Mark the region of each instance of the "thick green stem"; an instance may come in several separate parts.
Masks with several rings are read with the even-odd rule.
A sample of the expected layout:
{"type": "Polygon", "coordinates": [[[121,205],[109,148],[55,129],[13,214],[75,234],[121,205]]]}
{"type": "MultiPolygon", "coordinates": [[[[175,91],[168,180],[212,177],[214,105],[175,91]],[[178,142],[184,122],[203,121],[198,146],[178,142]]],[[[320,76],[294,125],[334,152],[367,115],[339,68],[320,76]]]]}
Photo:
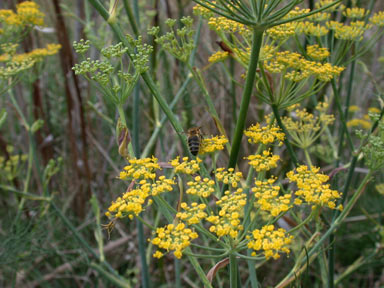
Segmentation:
{"type": "Polygon", "coordinates": [[[240,148],[241,141],[243,134],[244,127],[248,109],[254,86],[256,71],[259,58],[260,49],[262,44],[263,36],[263,30],[253,29],[253,35],[251,55],[248,68],[246,81],[245,86],[243,93],[241,102],[239,115],[237,121],[233,140],[232,142],[229,163],[229,168],[234,168],[236,165],[240,148]]]}
{"type": "MultiPolygon", "coordinates": [[[[247,260],[248,268],[249,272],[249,276],[251,284],[251,288],[258,288],[259,286],[259,282],[258,284],[256,269],[255,264],[256,266],[256,261],[254,260],[249,260],[251,259],[247,260]]],[[[253,257],[251,255],[252,251],[253,250],[249,249],[247,250],[247,254],[249,257],[253,257]]]]}
{"type": "Polygon", "coordinates": [[[132,30],[136,37],[138,37],[140,32],[139,31],[138,26],[136,22],[136,19],[138,18],[134,17],[134,15],[132,9],[128,0],[123,0],[124,7],[126,11],[128,18],[129,21],[131,25],[132,30]]]}
{"type": "Polygon", "coordinates": [[[237,288],[237,257],[233,254],[232,253],[229,257],[230,261],[229,265],[230,273],[230,288],[237,288]]]}

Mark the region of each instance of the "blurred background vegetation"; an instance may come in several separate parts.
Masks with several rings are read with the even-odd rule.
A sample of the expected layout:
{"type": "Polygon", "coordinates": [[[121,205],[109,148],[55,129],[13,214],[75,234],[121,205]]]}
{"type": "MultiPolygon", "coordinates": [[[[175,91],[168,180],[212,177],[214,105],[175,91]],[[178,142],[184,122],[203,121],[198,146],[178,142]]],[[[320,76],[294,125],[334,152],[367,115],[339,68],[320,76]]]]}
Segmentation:
{"type": "MultiPolygon", "coordinates": [[[[5,108],[7,112],[6,122],[0,129],[0,229],[0,287],[115,287],[114,283],[95,261],[99,258],[97,213],[101,213],[101,224],[107,224],[108,220],[103,215],[109,204],[127,188],[116,178],[127,161],[118,154],[115,126],[118,115],[114,105],[104,99],[91,83],[75,74],[71,67],[80,62],[72,46],[73,41],[88,39],[92,42],[91,57],[97,60],[103,47],[118,42],[110,28],[87,0],[36,0],[45,14],[45,27],[31,31],[21,43],[21,48],[27,52],[50,43],[59,43],[62,47],[57,55],[48,57],[23,75],[11,92],[31,124],[40,119],[45,122],[30,138],[22,125],[19,115],[6,92],[0,99],[0,109],[5,108]],[[34,151],[32,172],[28,190],[22,194],[27,168],[26,163],[32,138],[34,151]],[[51,173],[48,182],[38,175],[44,172],[51,173]],[[22,198],[26,199],[21,212],[17,209],[22,198]],[[91,206],[92,195],[96,204],[91,206]]],[[[384,236],[383,216],[384,211],[383,188],[374,186],[384,181],[383,175],[377,175],[376,183],[369,184],[355,209],[337,234],[335,270],[341,275],[349,266],[356,270],[338,283],[339,287],[384,287],[384,259],[378,250],[384,236]]],[[[188,77],[188,70],[184,64],[165,53],[146,32],[150,26],[160,26],[163,30],[165,19],[192,15],[193,2],[188,0],[141,1],[127,1],[132,6],[143,40],[155,47],[150,62],[150,71],[165,98],[170,104],[188,77]]],[[[194,64],[201,69],[207,67],[203,74],[218,114],[228,135],[232,135],[239,106],[242,88],[239,83],[245,70],[230,59],[226,62],[208,67],[208,56],[219,49],[216,35],[203,24],[194,64]]],[[[133,287],[141,287],[141,271],[137,240],[137,229],[134,221],[118,221],[110,238],[106,230],[102,230],[105,259],[121,275],[128,279],[133,287]]],[[[376,89],[384,89],[384,40],[383,38],[355,64],[356,73],[351,101],[359,110],[350,114],[350,118],[364,116],[370,107],[377,107],[376,89]]],[[[128,126],[132,129],[135,118],[140,129],[131,131],[133,148],[141,152],[164,116],[147,87],[140,81],[124,107],[127,117],[128,126]]],[[[201,126],[204,134],[220,134],[202,99],[199,85],[189,80],[186,87],[173,109],[185,131],[190,127],[201,126]]],[[[183,155],[183,148],[170,124],[164,120],[154,146],[148,148],[149,155],[156,155],[160,161],[167,162],[176,155],[183,155]]],[[[172,257],[157,260],[147,257],[153,287],[173,287],[175,266],[172,257]]],[[[264,288],[276,284],[291,263],[289,259],[283,266],[281,260],[271,262],[259,269],[258,276],[264,288]]],[[[245,127],[262,120],[268,112],[260,101],[252,98],[245,127]]],[[[313,287],[319,275],[313,266],[297,280],[292,287],[313,287]]],[[[201,287],[195,278],[193,268],[186,264],[182,268],[182,287],[201,287]]],[[[123,1],[119,2],[117,13],[117,20],[124,33],[134,35],[123,7],[123,1]]],[[[312,152],[318,156],[314,164],[324,167],[325,174],[332,168],[327,169],[327,152],[321,147],[314,146],[312,152]]],[[[17,0],[1,0],[0,9],[15,9],[17,0]]],[[[354,184],[356,188],[366,170],[358,167],[354,184]]],[[[374,11],[384,11],[384,1],[374,1],[374,11]]],[[[229,155],[222,153],[217,166],[225,166],[229,155]]],[[[244,144],[240,156],[249,155],[250,146],[244,144]]],[[[202,265],[209,271],[213,261],[202,260],[202,265]]],[[[370,0],[360,0],[359,7],[368,7],[370,0]]],[[[310,7],[314,2],[305,0],[303,6],[310,7]]],[[[150,231],[144,230],[145,239],[150,238],[150,231]]],[[[218,287],[228,287],[222,279],[218,287]]],[[[344,77],[342,81],[346,85],[349,77],[344,77]]],[[[107,8],[110,1],[101,1],[107,8]]]]}

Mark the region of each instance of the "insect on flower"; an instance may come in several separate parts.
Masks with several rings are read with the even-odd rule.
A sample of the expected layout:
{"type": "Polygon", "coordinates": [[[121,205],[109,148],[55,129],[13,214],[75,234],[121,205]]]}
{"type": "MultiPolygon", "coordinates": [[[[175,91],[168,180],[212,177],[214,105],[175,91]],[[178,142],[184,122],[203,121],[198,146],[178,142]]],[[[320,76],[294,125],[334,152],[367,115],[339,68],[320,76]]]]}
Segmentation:
{"type": "Polygon", "coordinates": [[[188,146],[190,151],[192,155],[196,156],[199,152],[201,144],[203,137],[201,130],[201,127],[193,127],[189,129],[188,129],[187,133],[188,141],[188,146]]]}

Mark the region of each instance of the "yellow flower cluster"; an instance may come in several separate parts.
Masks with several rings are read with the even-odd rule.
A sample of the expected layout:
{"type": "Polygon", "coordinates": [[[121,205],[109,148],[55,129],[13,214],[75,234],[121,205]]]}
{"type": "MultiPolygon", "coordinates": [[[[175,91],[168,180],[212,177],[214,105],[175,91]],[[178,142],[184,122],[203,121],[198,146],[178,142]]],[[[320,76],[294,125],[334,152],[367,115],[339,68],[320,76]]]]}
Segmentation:
{"type": "MultiPolygon", "coordinates": [[[[261,49],[259,58],[261,62],[262,61],[268,60],[272,58],[276,52],[277,48],[276,46],[268,45],[264,45],[261,49]]],[[[248,58],[249,60],[249,55],[248,58]]]]}
{"type": "Polygon", "coordinates": [[[299,23],[294,21],[292,22],[286,23],[281,25],[275,26],[271,28],[266,31],[269,37],[270,36],[272,39],[277,40],[285,40],[296,34],[296,30],[299,24],[299,23]]]}
{"type": "Polygon", "coordinates": [[[30,1],[26,1],[17,5],[17,15],[20,19],[23,25],[36,25],[40,26],[44,25],[44,18],[45,14],[40,11],[39,10],[39,5],[38,5],[34,2],[30,1]]]}
{"type": "MultiPolygon", "coordinates": [[[[173,251],[174,256],[179,259],[183,256],[182,251],[190,245],[191,240],[198,238],[198,234],[191,229],[187,227],[184,223],[178,223],[177,225],[173,224],[168,224],[167,226],[156,229],[156,238],[152,239],[151,243],[156,246],[167,251],[173,251]]],[[[161,258],[164,254],[158,250],[152,256],[156,258],[161,258]]]]}
{"type": "Polygon", "coordinates": [[[320,46],[316,44],[314,45],[308,45],[306,51],[307,49],[307,52],[308,56],[315,60],[320,61],[326,58],[330,55],[328,48],[318,47],[320,46]]]}
{"type": "Polygon", "coordinates": [[[145,180],[142,180],[139,184],[142,186],[136,189],[129,190],[124,193],[122,197],[118,197],[110,206],[105,214],[109,218],[123,218],[127,216],[132,220],[134,216],[138,216],[143,210],[143,206],[146,200],[150,195],[150,185],[145,185],[147,184],[145,180]]]}
{"type": "Polygon", "coordinates": [[[56,54],[61,47],[61,45],[57,44],[47,44],[46,48],[42,48],[36,49],[28,53],[16,54],[16,50],[19,44],[11,43],[1,44],[0,49],[5,53],[0,55],[0,62],[4,62],[4,66],[0,66],[0,78],[8,78],[32,67],[36,63],[42,61],[44,57],[56,54]]]}
{"type": "Polygon", "coordinates": [[[57,54],[62,45],[58,44],[47,44],[46,48],[40,48],[32,50],[31,52],[19,54],[14,54],[15,50],[10,53],[7,53],[0,55],[0,62],[6,62],[10,61],[18,63],[22,63],[28,61],[38,62],[42,60],[43,60],[44,57],[53,55],[57,54]]]}
{"type": "Polygon", "coordinates": [[[21,25],[21,21],[18,17],[16,13],[15,13],[11,10],[5,9],[1,9],[0,12],[0,22],[4,23],[7,25],[13,26],[17,26],[21,25]]]}
{"type": "Polygon", "coordinates": [[[296,109],[294,114],[290,117],[287,116],[282,118],[282,121],[291,137],[295,145],[303,149],[308,148],[311,144],[318,139],[326,127],[326,126],[331,124],[334,120],[334,116],[330,114],[325,114],[325,111],[328,106],[328,103],[319,103],[316,109],[319,115],[315,115],[309,112],[305,109],[296,109]]]}
{"type": "Polygon", "coordinates": [[[156,175],[156,170],[160,170],[161,169],[158,163],[158,159],[154,157],[150,158],[136,159],[129,159],[129,163],[130,165],[124,167],[124,171],[120,172],[120,174],[119,178],[123,180],[131,178],[136,179],[155,179],[156,175]]]}
{"type": "MultiPolygon", "coordinates": [[[[356,118],[352,119],[347,122],[347,127],[360,127],[367,130],[371,128],[372,127],[372,123],[371,123],[369,114],[365,114],[364,116],[360,118],[356,118]]],[[[368,112],[376,114],[380,114],[381,110],[375,107],[370,107],[369,109],[368,107],[368,112]]],[[[349,111],[351,112],[355,112],[360,110],[361,109],[357,106],[353,105],[349,107],[349,111]]]]}
{"type": "Polygon", "coordinates": [[[154,196],[158,195],[165,192],[169,192],[173,190],[172,184],[173,185],[175,185],[176,184],[174,180],[172,179],[168,179],[164,176],[160,176],[158,180],[155,181],[155,183],[146,183],[142,185],[142,189],[146,189],[149,187],[151,191],[151,195],[154,196]]]}
{"type": "MultiPolygon", "coordinates": [[[[198,4],[193,7],[193,11],[195,15],[199,15],[206,19],[212,18],[211,17],[215,14],[209,9],[208,9],[205,7],[198,4]]],[[[207,2],[205,2],[206,5],[212,8],[214,8],[214,6],[207,2]]],[[[216,1],[211,1],[212,4],[216,4],[216,1]]]]}
{"type": "Polygon", "coordinates": [[[197,157],[196,160],[194,160],[188,161],[189,158],[188,157],[184,157],[183,156],[181,164],[179,161],[179,155],[178,157],[171,161],[170,164],[174,167],[175,173],[194,174],[200,169],[199,164],[200,163],[203,161],[197,157]]]}
{"type": "MultiPolygon", "coordinates": [[[[277,40],[283,41],[295,35],[298,31],[297,30],[299,26],[300,28],[300,21],[302,20],[297,20],[291,22],[282,24],[271,28],[266,31],[267,33],[272,39],[277,40]]],[[[310,9],[301,9],[298,7],[296,7],[288,13],[283,19],[288,19],[300,16],[310,12],[310,9]]]]}
{"type": "Polygon", "coordinates": [[[243,216],[243,208],[246,204],[246,195],[240,187],[234,192],[226,191],[224,196],[220,200],[216,201],[216,205],[221,207],[217,217],[216,215],[211,215],[205,219],[213,225],[209,228],[210,232],[214,233],[219,237],[223,236],[228,235],[233,238],[237,238],[238,232],[243,230],[243,227],[240,220],[243,216]]]}
{"type": "Polygon", "coordinates": [[[368,112],[372,113],[376,113],[377,114],[381,113],[381,110],[375,107],[369,107],[368,110],[368,112]]]}
{"type": "Polygon", "coordinates": [[[0,66],[0,79],[5,79],[9,78],[26,70],[32,67],[35,63],[34,61],[30,61],[26,60],[26,61],[18,63],[19,62],[8,62],[6,66],[0,66]]]}
{"type": "Polygon", "coordinates": [[[335,38],[345,40],[357,41],[361,41],[363,39],[363,35],[366,30],[372,27],[371,26],[370,24],[367,24],[363,21],[359,21],[351,22],[350,25],[345,25],[342,23],[335,21],[330,21],[326,23],[329,28],[330,29],[334,30],[335,34],[334,33],[335,38]]]}
{"type": "Polygon", "coordinates": [[[315,24],[311,22],[305,21],[304,22],[300,22],[297,26],[297,33],[303,33],[307,35],[318,37],[320,37],[326,35],[329,31],[330,30],[326,27],[320,24],[315,24]]]}
{"type": "Polygon", "coordinates": [[[384,183],[380,183],[380,184],[375,185],[375,189],[382,195],[384,195],[384,183]]]}
{"type": "Polygon", "coordinates": [[[258,172],[263,171],[267,171],[273,168],[277,168],[277,163],[280,159],[280,157],[271,153],[270,150],[264,150],[262,154],[263,155],[251,155],[245,158],[249,160],[249,165],[250,165],[258,172]]]}
{"type": "Polygon", "coordinates": [[[376,13],[370,18],[370,21],[371,23],[380,27],[384,27],[384,11],[380,11],[376,13]]]}
{"type": "Polygon", "coordinates": [[[250,58],[251,52],[251,51],[250,47],[247,47],[244,49],[245,50],[234,47],[233,50],[234,55],[242,62],[244,63],[248,63],[250,58]]]}
{"type": "Polygon", "coordinates": [[[279,253],[285,253],[289,254],[290,252],[289,248],[287,247],[292,241],[293,236],[287,235],[286,231],[282,228],[275,230],[273,225],[268,225],[256,230],[252,231],[252,236],[246,236],[250,240],[248,244],[248,248],[254,250],[251,255],[256,257],[256,251],[263,250],[265,258],[268,259],[272,257],[273,259],[277,259],[280,257],[279,253]]]}
{"type": "Polygon", "coordinates": [[[196,176],[193,181],[186,182],[189,187],[186,191],[187,194],[195,195],[206,198],[210,196],[215,190],[215,187],[214,189],[215,184],[214,180],[207,178],[201,179],[201,177],[200,176],[196,176]]]}
{"type": "Polygon", "coordinates": [[[221,62],[222,61],[226,59],[229,55],[230,54],[226,51],[217,51],[208,58],[208,62],[213,63],[221,62]]]}
{"type": "Polygon", "coordinates": [[[235,188],[237,187],[239,182],[242,178],[242,173],[240,172],[235,172],[234,168],[229,168],[226,172],[225,168],[217,168],[215,174],[216,180],[225,183],[223,184],[227,184],[235,188]]]}
{"type": "Polygon", "coordinates": [[[305,165],[300,165],[296,170],[297,174],[293,171],[288,172],[287,176],[290,181],[296,183],[299,190],[295,191],[295,195],[299,197],[295,199],[295,204],[300,205],[303,200],[314,208],[319,205],[322,206],[327,206],[332,209],[336,209],[343,210],[341,205],[336,208],[336,201],[341,197],[341,193],[335,190],[331,190],[329,184],[323,184],[328,181],[329,177],[326,175],[318,173],[320,169],[316,167],[312,167],[311,170],[305,165]]]}
{"type": "Polygon", "coordinates": [[[310,9],[301,9],[301,8],[297,6],[287,14],[288,15],[283,18],[284,19],[290,19],[296,17],[301,16],[310,12],[310,9]]]}
{"type": "Polygon", "coordinates": [[[252,144],[256,144],[261,143],[265,145],[274,143],[276,141],[281,145],[282,145],[285,137],[285,135],[278,126],[263,126],[263,127],[258,123],[254,125],[253,125],[247,129],[244,133],[244,135],[248,137],[248,142],[252,144]]]}
{"type": "Polygon", "coordinates": [[[355,118],[350,120],[346,123],[347,125],[347,127],[360,127],[367,130],[371,128],[371,122],[367,120],[363,119],[355,118]]]}
{"type": "Polygon", "coordinates": [[[329,20],[331,16],[331,14],[326,12],[321,12],[317,13],[306,18],[306,19],[316,22],[320,22],[329,20]]]}
{"type": "MultiPolygon", "coordinates": [[[[316,9],[318,9],[331,4],[335,1],[332,0],[319,0],[321,1],[316,1],[315,6],[316,9]]],[[[338,9],[342,10],[346,7],[343,5],[339,5],[342,3],[339,3],[327,9],[328,12],[332,12],[338,10],[338,9]]]]}
{"type": "Polygon", "coordinates": [[[0,10],[0,23],[5,23],[6,25],[22,27],[28,25],[36,25],[40,26],[44,25],[44,14],[39,10],[39,6],[34,2],[30,1],[26,1],[16,5],[16,13],[11,10],[4,9],[0,10]]]}
{"type": "MultiPolygon", "coordinates": [[[[116,201],[112,202],[105,215],[110,218],[123,218],[127,216],[132,220],[134,216],[138,216],[143,210],[143,206],[146,200],[150,196],[155,196],[163,193],[172,191],[173,189],[172,185],[175,185],[175,181],[172,179],[168,179],[164,176],[160,176],[158,180],[153,183],[149,183],[144,179],[139,182],[140,186],[134,189],[129,189],[124,193],[122,197],[118,197],[116,201]]],[[[152,204],[152,200],[148,200],[148,204],[152,204]]]]}
{"type": "Polygon", "coordinates": [[[364,8],[352,7],[354,8],[346,8],[343,12],[342,14],[348,18],[362,18],[368,15],[369,14],[369,10],[365,10],[364,8]]]}
{"type": "Polygon", "coordinates": [[[237,22],[224,17],[210,17],[208,21],[208,26],[213,30],[219,32],[234,33],[238,32],[241,35],[245,34],[250,33],[250,31],[248,27],[243,24],[237,22]]]}
{"type": "Polygon", "coordinates": [[[285,78],[295,82],[301,81],[313,75],[314,76],[321,81],[327,82],[340,74],[344,69],[343,67],[334,66],[329,63],[325,63],[323,64],[318,62],[312,61],[306,59],[301,55],[297,53],[288,51],[284,51],[280,52],[277,52],[273,58],[269,61],[265,61],[264,63],[267,70],[273,73],[278,73],[285,72],[285,78]],[[290,68],[290,72],[286,71],[290,68]]]}
{"type": "Polygon", "coordinates": [[[206,218],[208,215],[204,211],[207,205],[203,204],[199,204],[195,202],[192,203],[190,208],[187,203],[183,202],[182,204],[181,202],[181,208],[185,211],[183,212],[177,212],[176,217],[187,223],[189,225],[197,224],[201,222],[201,220],[206,218]]]}
{"type": "Polygon", "coordinates": [[[201,141],[201,146],[199,152],[199,154],[212,153],[216,151],[223,150],[226,143],[228,143],[228,139],[225,136],[221,135],[222,136],[217,136],[209,138],[203,139],[202,143],[201,141]]]}
{"type": "Polygon", "coordinates": [[[255,180],[255,187],[251,189],[256,199],[255,206],[259,206],[261,210],[269,212],[273,217],[278,216],[282,212],[288,211],[292,206],[290,205],[291,199],[291,194],[286,194],[282,196],[279,196],[280,186],[273,185],[277,178],[271,178],[264,181],[255,180]]]}
{"type": "MultiPolygon", "coordinates": [[[[28,155],[24,154],[17,154],[13,155],[9,155],[11,156],[7,159],[4,157],[0,156],[0,183],[7,181],[11,181],[18,177],[21,168],[28,158],[28,155]]],[[[6,149],[9,154],[13,153],[15,147],[11,146],[7,146],[6,149]]]]}
{"type": "Polygon", "coordinates": [[[356,112],[360,110],[360,107],[356,105],[351,105],[349,108],[349,112],[356,112]]]}

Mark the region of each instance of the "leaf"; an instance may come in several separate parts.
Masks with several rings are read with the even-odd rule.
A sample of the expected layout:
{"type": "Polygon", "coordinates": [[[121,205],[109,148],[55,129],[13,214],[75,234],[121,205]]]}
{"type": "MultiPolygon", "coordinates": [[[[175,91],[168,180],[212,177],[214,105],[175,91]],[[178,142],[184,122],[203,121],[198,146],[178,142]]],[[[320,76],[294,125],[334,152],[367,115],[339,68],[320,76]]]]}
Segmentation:
{"type": "Polygon", "coordinates": [[[215,266],[211,268],[207,274],[207,277],[210,282],[211,283],[216,274],[218,270],[228,265],[229,261],[229,258],[226,258],[222,260],[215,264],[215,266]]]}

